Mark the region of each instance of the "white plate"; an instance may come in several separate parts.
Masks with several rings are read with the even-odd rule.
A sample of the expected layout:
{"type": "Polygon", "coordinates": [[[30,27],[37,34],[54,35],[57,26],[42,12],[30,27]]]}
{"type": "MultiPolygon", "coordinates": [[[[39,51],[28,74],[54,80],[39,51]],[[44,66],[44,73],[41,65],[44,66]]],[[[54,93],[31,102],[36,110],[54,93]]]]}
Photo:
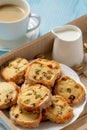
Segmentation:
{"type": "Polygon", "coordinates": [[[80,78],[79,77],[74,70],[73,70],[66,65],[62,64],[60,64],[62,69],[62,73],[71,77],[78,82],[80,82],[80,78]]]}
{"type": "MultiPolygon", "coordinates": [[[[73,107],[74,111],[74,117],[68,122],[64,124],[59,124],[53,123],[49,121],[41,122],[39,126],[39,127],[32,129],[35,130],[58,130],[62,129],[75,121],[79,116],[84,109],[85,103],[86,105],[87,96],[86,94],[85,100],[80,103],[80,105],[73,107]]],[[[67,66],[63,64],[60,64],[62,68],[62,72],[64,75],[68,75],[69,76],[75,80],[82,85],[85,90],[86,93],[86,88],[85,87],[81,82],[78,76],[72,69],[67,66]]],[[[28,129],[22,128],[18,128],[18,130],[30,130],[28,129]]]]}
{"type": "MultiPolygon", "coordinates": [[[[38,37],[39,33],[39,28],[36,29],[27,33],[25,33],[27,34],[22,37],[18,39],[14,40],[4,40],[0,39],[0,50],[4,51],[8,51],[18,47],[25,43],[30,41],[38,37]]],[[[28,28],[31,28],[35,26],[36,24],[36,22],[32,19],[30,19],[30,22],[28,28]]]]}

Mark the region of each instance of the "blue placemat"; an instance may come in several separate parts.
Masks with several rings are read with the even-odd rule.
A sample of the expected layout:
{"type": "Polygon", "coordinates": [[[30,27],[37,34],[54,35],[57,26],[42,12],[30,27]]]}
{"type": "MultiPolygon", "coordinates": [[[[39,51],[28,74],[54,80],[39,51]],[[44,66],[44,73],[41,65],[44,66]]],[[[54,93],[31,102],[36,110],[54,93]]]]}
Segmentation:
{"type": "Polygon", "coordinates": [[[0,55],[2,55],[10,51],[3,49],[0,50],[0,55]]]}

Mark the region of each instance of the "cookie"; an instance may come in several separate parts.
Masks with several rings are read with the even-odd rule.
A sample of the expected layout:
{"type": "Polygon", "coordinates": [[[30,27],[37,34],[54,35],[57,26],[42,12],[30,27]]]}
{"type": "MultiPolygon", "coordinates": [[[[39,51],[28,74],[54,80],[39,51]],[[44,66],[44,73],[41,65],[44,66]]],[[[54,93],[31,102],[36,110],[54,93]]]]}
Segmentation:
{"type": "Polygon", "coordinates": [[[0,109],[5,109],[10,107],[17,102],[18,92],[19,91],[18,87],[15,83],[11,82],[0,82],[0,109]]]}
{"type": "Polygon", "coordinates": [[[66,100],[61,96],[57,95],[56,95],[52,97],[52,105],[49,107],[45,109],[45,115],[47,115],[47,118],[51,121],[59,124],[60,123],[61,124],[66,122],[70,120],[73,116],[73,111],[72,107],[70,107],[66,100]]]}
{"type": "Polygon", "coordinates": [[[57,79],[60,77],[61,73],[61,69],[60,65],[56,62],[52,60],[41,59],[37,59],[33,61],[28,65],[28,67],[26,71],[25,78],[27,83],[36,84],[34,83],[42,84],[46,86],[50,89],[52,89],[52,87],[53,87],[56,80],[57,79]]]}
{"type": "Polygon", "coordinates": [[[51,95],[52,97],[50,90],[44,86],[40,84],[36,84],[32,85],[28,88],[23,90],[22,92],[21,90],[18,96],[18,103],[21,109],[27,111],[35,111],[42,110],[44,108],[48,107],[51,103],[51,95]]]}
{"type": "Polygon", "coordinates": [[[85,93],[84,89],[81,84],[78,84],[75,80],[68,76],[65,75],[63,76],[58,80],[57,81],[54,87],[54,94],[64,96],[64,97],[70,105],[75,105],[79,103],[81,102],[79,101],[83,101],[81,100],[85,97],[85,93]]]}
{"type": "Polygon", "coordinates": [[[14,105],[10,110],[9,114],[10,112],[10,118],[12,119],[13,123],[22,127],[29,128],[33,128],[38,126],[40,122],[42,117],[42,113],[41,112],[37,113],[33,112],[35,113],[31,112],[24,112],[20,109],[18,105],[14,105]]]}
{"type": "Polygon", "coordinates": [[[22,58],[16,58],[14,59],[10,61],[9,61],[3,65],[2,65],[0,70],[1,72],[2,77],[7,81],[12,81],[16,83],[17,84],[22,84],[24,82],[25,78],[24,74],[25,76],[25,71],[28,65],[28,61],[26,59],[22,58]]]}

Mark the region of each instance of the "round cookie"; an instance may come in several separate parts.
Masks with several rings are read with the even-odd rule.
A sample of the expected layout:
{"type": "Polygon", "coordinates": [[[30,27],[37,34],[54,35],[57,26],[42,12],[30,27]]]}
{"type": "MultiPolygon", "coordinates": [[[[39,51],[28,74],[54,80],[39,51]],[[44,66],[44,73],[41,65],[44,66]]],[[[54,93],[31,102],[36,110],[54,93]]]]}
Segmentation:
{"type": "Polygon", "coordinates": [[[54,87],[54,94],[63,96],[67,101],[70,105],[75,105],[79,103],[81,102],[79,101],[83,101],[82,100],[85,96],[85,92],[84,88],[73,79],[70,77],[65,75],[63,76],[58,80],[57,81],[54,87]]]}
{"type": "Polygon", "coordinates": [[[48,107],[51,103],[51,98],[52,96],[50,90],[46,87],[40,84],[36,84],[32,85],[28,88],[25,89],[21,91],[20,92],[18,96],[18,103],[21,109],[27,111],[33,111],[31,110],[35,111],[42,110],[44,108],[48,107]]]}
{"type": "Polygon", "coordinates": [[[73,110],[69,105],[65,99],[61,96],[56,95],[52,97],[52,105],[49,107],[45,109],[45,115],[47,115],[47,118],[53,122],[58,123],[64,123],[68,121],[69,121],[69,118],[70,120],[73,116],[73,110]]]}
{"type": "Polygon", "coordinates": [[[3,78],[7,81],[12,81],[16,83],[17,84],[22,84],[24,82],[25,78],[25,75],[24,77],[26,69],[28,65],[28,61],[26,59],[22,58],[16,58],[12,60],[7,62],[1,66],[0,71],[1,74],[3,78]]]}
{"type": "Polygon", "coordinates": [[[50,89],[52,89],[53,86],[57,78],[58,79],[60,77],[61,73],[61,69],[60,65],[56,62],[52,60],[41,59],[37,59],[35,60],[30,63],[29,64],[27,69],[26,72],[25,76],[26,82],[27,83],[35,84],[36,83],[42,84],[46,86],[50,89]]]}
{"type": "Polygon", "coordinates": [[[42,117],[42,113],[41,112],[37,113],[33,112],[35,113],[31,112],[24,112],[20,109],[18,105],[14,105],[10,110],[9,114],[10,112],[10,118],[12,119],[13,123],[22,127],[31,128],[37,127],[38,126],[40,122],[42,117]]]}
{"type": "Polygon", "coordinates": [[[15,83],[11,82],[0,82],[0,109],[4,109],[10,107],[17,102],[18,92],[19,91],[18,87],[15,83]]]}

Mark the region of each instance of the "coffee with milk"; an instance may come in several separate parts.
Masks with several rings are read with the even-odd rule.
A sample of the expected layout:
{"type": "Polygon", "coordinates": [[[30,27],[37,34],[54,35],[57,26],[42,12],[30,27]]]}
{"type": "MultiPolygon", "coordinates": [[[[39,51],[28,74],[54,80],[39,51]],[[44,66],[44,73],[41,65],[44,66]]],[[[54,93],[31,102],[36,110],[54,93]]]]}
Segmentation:
{"type": "Polygon", "coordinates": [[[11,4],[8,4],[0,6],[0,21],[7,22],[15,21],[20,19],[24,17],[26,15],[27,11],[27,10],[20,7],[20,6],[13,4],[15,5],[11,4]]]}
{"type": "Polygon", "coordinates": [[[14,40],[19,39],[25,35],[29,32],[34,30],[39,27],[40,23],[40,16],[36,15],[38,14],[33,14],[30,10],[30,6],[28,2],[25,0],[0,0],[0,39],[5,40],[14,40]],[[36,25],[31,28],[30,27],[29,25],[30,23],[31,18],[35,18],[36,20],[36,25]]]}

